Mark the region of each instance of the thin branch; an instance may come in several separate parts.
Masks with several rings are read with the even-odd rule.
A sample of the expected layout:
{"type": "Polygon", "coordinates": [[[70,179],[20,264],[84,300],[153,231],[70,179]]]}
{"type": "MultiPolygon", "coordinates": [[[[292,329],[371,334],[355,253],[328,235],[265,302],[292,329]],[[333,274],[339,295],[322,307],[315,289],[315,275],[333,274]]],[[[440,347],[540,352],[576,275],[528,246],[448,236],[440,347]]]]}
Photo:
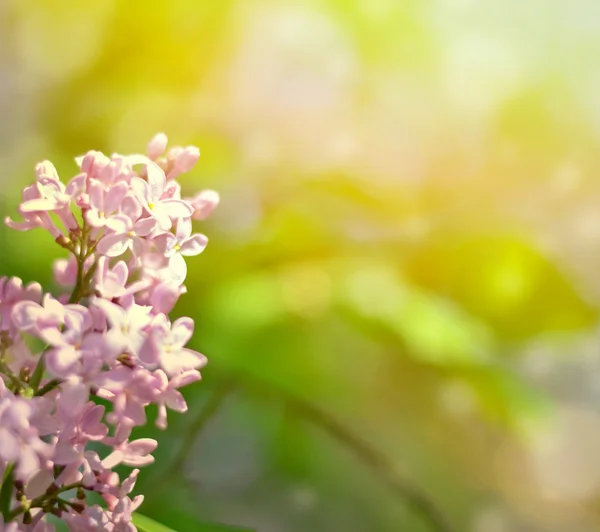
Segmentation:
{"type": "MultiPolygon", "coordinates": [[[[235,386],[232,380],[227,380],[219,383],[211,396],[195,418],[190,422],[189,427],[184,436],[178,451],[168,468],[167,472],[155,486],[166,485],[173,479],[181,477],[186,478],[183,469],[191,451],[194,443],[198,436],[209,422],[219,410],[227,396],[232,392],[235,386]]],[[[154,489],[144,494],[148,501],[152,496],[154,489]]]]}
{"type": "MultiPolygon", "coordinates": [[[[350,429],[326,412],[320,409],[309,402],[290,393],[270,383],[256,380],[254,384],[262,391],[269,391],[281,397],[289,406],[293,410],[306,420],[318,426],[341,444],[352,450],[358,458],[376,474],[395,493],[421,514],[423,518],[429,522],[433,530],[440,532],[452,532],[452,528],[447,518],[428,494],[408,480],[400,477],[394,473],[394,467],[383,453],[372,447],[350,429]]],[[[247,382],[247,375],[241,379],[247,382]]]]}
{"type": "Polygon", "coordinates": [[[183,467],[196,439],[201,432],[218,411],[226,398],[234,389],[233,381],[228,380],[218,384],[212,395],[193,421],[189,424],[189,429],[184,437],[180,447],[180,451],[176,456],[169,469],[176,475],[181,474],[183,467]]]}

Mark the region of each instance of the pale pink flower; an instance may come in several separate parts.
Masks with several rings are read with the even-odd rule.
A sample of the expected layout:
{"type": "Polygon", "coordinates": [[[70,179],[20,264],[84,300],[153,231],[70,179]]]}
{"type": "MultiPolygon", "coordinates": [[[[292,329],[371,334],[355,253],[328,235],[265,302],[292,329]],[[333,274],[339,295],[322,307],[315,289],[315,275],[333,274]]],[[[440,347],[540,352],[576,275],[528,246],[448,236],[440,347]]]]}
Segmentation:
{"type": "Polygon", "coordinates": [[[118,366],[99,375],[95,382],[99,389],[96,395],[113,403],[113,409],[107,416],[107,420],[114,425],[124,422],[128,424],[142,425],[146,423],[145,407],[153,401],[152,375],[145,369],[141,368],[132,369],[126,366],[118,366]]]}
{"type": "Polygon", "coordinates": [[[147,154],[150,159],[154,161],[160,157],[165,151],[168,143],[168,137],[163,133],[157,133],[150,141],[147,146],[147,154]]]}
{"type": "Polygon", "coordinates": [[[213,190],[203,190],[197,194],[192,198],[184,198],[194,209],[192,216],[192,220],[203,220],[209,217],[219,204],[220,200],[219,194],[213,190]]]}
{"type": "Polygon", "coordinates": [[[191,369],[198,369],[206,365],[206,358],[200,353],[184,347],[192,336],[194,327],[193,320],[183,317],[170,324],[164,315],[159,315],[154,320],[139,353],[140,360],[151,367],[157,365],[161,367],[167,375],[173,376],[191,369]]]}
{"type": "Polygon", "coordinates": [[[191,234],[192,228],[191,220],[188,218],[179,220],[177,225],[176,234],[169,233],[165,233],[154,238],[154,241],[161,252],[165,257],[169,258],[169,267],[171,271],[173,279],[179,282],[179,284],[183,283],[187,275],[187,265],[184,256],[194,256],[199,254],[204,250],[208,243],[207,237],[201,234],[191,234]]]}
{"type": "Polygon", "coordinates": [[[138,200],[131,196],[126,196],[121,205],[122,213],[116,215],[112,218],[118,222],[112,225],[113,232],[104,236],[99,242],[97,248],[100,253],[109,257],[116,257],[121,255],[129,249],[136,255],[140,255],[143,250],[143,240],[154,231],[157,222],[155,218],[151,217],[142,218],[142,207],[138,200]]]}
{"type": "Polygon", "coordinates": [[[107,469],[111,469],[120,464],[129,465],[133,467],[140,467],[154,462],[154,458],[151,454],[156,448],[158,444],[156,440],[149,438],[142,438],[132,441],[128,439],[131,433],[131,424],[122,424],[118,426],[115,436],[107,441],[115,449],[102,462],[103,467],[107,469]]]}
{"type": "Polygon", "coordinates": [[[4,388],[0,397],[0,462],[8,463],[13,462],[17,464],[16,470],[16,478],[25,481],[39,469],[42,461],[48,457],[51,447],[40,439],[38,430],[29,422],[34,415],[34,406],[32,402],[16,396],[4,388]]]}
{"type": "Polygon", "coordinates": [[[90,179],[88,186],[90,200],[89,204],[89,208],[86,212],[86,219],[91,226],[96,228],[105,227],[115,230],[122,229],[123,221],[112,216],[116,213],[128,192],[128,184],[122,181],[107,187],[100,181],[95,179],[90,179]]]}
{"type": "MultiPolygon", "coordinates": [[[[144,497],[129,498],[139,473],[137,469],[122,481],[112,468],[121,465],[136,467],[152,463],[157,441],[147,438],[130,441],[133,427],[146,424],[146,406],[156,404],[158,408],[157,427],[167,427],[167,409],[184,413],[188,407],[179,389],[202,378],[198,370],[207,362],[203,355],[185,347],[193,332],[193,320],[183,317],[171,323],[167,315],[187,288],[182,284],[187,270],[184,257],[198,255],[208,243],[205,236],[192,233],[192,217],[203,220],[218,204],[218,194],[207,190],[188,201],[181,200],[181,187],[174,178],[192,168],[200,156],[197,147],[172,147],[165,156],[167,137],[159,133],[148,143],[147,155],[106,155],[93,151],[75,159],[81,171],[63,185],[53,164],[45,160],[36,166],[36,182],[24,189],[19,211],[24,221],[5,220],[9,226],[24,231],[38,227],[46,229],[63,249],[69,250],[74,256],[54,262],[54,278],[60,286],[73,288],[72,294],[44,295],[36,282],[25,287],[19,279],[0,278],[0,339],[4,364],[0,377],[0,466],[15,465],[15,473],[29,499],[43,497],[57,487],[78,483],[79,489],[100,494],[106,501],[106,510],[79,497],[59,513],[72,532],[136,532],[131,517],[144,497]],[[102,460],[91,444],[110,448],[102,460]],[[46,346],[33,354],[30,346],[42,340],[46,346]],[[108,402],[108,407],[90,400],[91,395],[108,402]],[[52,217],[58,217],[64,227],[59,229],[52,217]],[[130,251],[124,260],[110,260],[130,251]],[[72,210],[80,209],[76,219],[72,210]]],[[[58,509],[51,499],[33,510],[31,523],[24,525],[20,516],[12,523],[0,526],[0,532],[52,532],[55,528],[44,520],[47,512],[58,509]]]]}
{"type": "Polygon", "coordinates": [[[42,289],[40,284],[33,282],[24,287],[22,280],[16,277],[9,278],[4,276],[0,278],[0,330],[6,330],[10,328],[12,324],[11,315],[13,309],[16,303],[20,301],[29,301],[39,304],[42,297],[42,289]]]}
{"type": "Polygon", "coordinates": [[[181,413],[186,412],[188,407],[185,399],[178,389],[201,379],[200,372],[193,370],[185,371],[169,380],[165,372],[159,369],[155,371],[153,375],[155,379],[155,401],[158,406],[158,415],[156,421],[156,426],[164,430],[167,426],[167,407],[172,410],[181,413]]]}
{"type": "Polygon", "coordinates": [[[147,287],[148,281],[138,281],[127,285],[129,274],[129,270],[126,263],[122,261],[117,262],[111,270],[109,265],[109,261],[107,257],[100,257],[98,260],[98,265],[96,273],[96,280],[95,289],[101,296],[109,300],[122,297],[129,294],[132,294],[147,287]]]}
{"type": "Polygon", "coordinates": [[[165,199],[163,195],[166,187],[166,178],[164,173],[160,167],[153,162],[148,160],[146,164],[147,172],[147,180],[137,177],[133,177],[131,181],[131,185],[141,205],[146,212],[155,219],[160,229],[166,231],[170,229],[172,225],[171,219],[178,219],[191,216],[193,210],[191,206],[182,200],[174,199],[165,199]]]}
{"type": "Polygon", "coordinates": [[[106,342],[111,346],[111,350],[122,352],[127,352],[136,356],[144,340],[145,336],[143,329],[149,325],[152,319],[149,307],[141,306],[134,303],[126,309],[105,299],[95,298],[93,304],[102,311],[107,320],[110,325],[110,329],[105,336],[106,342]]]}

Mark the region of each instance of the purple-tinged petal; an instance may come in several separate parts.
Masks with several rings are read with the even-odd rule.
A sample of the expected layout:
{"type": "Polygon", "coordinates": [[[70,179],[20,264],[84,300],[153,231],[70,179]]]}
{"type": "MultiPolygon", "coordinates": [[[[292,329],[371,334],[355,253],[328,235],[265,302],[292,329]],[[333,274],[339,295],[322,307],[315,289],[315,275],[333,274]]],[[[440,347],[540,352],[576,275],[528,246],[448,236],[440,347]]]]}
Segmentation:
{"type": "Polygon", "coordinates": [[[125,310],[119,306],[105,299],[99,298],[95,298],[93,301],[93,305],[101,309],[103,313],[107,319],[111,327],[120,327],[127,322],[127,316],[125,310]]]}
{"type": "Polygon", "coordinates": [[[163,154],[166,149],[168,142],[167,136],[163,133],[158,133],[153,136],[147,146],[147,152],[148,156],[151,160],[155,160],[163,154]]]}
{"type": "Polygon", "coordinates": [[[157,247],[160,253],[168,257],[172,255],[177,244],[177,240],[175,236],[171,233],[165,233],[154,237],[153,241],[157,247]]]}
{"type": "Polygon", "coordinates": [[[46,355],[47,370],[56,377],[64,377],[68,375],[73,367],[81,358],[81,352],[73,347],[69,346],[67,347],[61,347],[48,351],[46,355]]]}
{"type": "Polygon", "coordinates": [[[62,206],[60,203],[53,199],[39,198],[40,199],[35,199],[22,203],[19,209],[21,213],[27,213],[45,211],[50,211],[58,209],[62,206]]]}
{"type": "Polygon", "coordinates": [[[194,210],[192,206],[188,203],[182,200],[172,199],[168,199],[161,202],[170,218],[176,219],[189,217],[193,214],[194,210]]]}
{"type": "Polygon", "coordinates": [[[91,178],[88,182],[88,186],[89,200],[90,206],[95,208],[99,211],[104,211],[104,195],[105,197],[104,185],[96,179],[91,178]]]}
{"type": "Polygon", "coordinates": [[[187,265],[183,257],[180,253],[176,253],[171,256],[169,263],[169,270],[173,280],[179,284],[183,283],[187,275],[187,265]]]}
{"type": "Polygon", "coordinates": [[[139,220],[134,224],[133,229],[135,233],[139,236],[143,237],[147,236],[155,229],[156,225],[156,220],[151,217],[139,220]]]}
{"type": "Polygon", "coordinates": [[[176,236],[178,241],[181,242],[189,238],[191,234],[192,230],[192,223],[191,218],[187,217],[185,218],[180,218],[177,223],[176,236]]]}
{"type": "Polygon", "coordinates": [[[174,321],[171,327],[171,331],[170,338],[173,343],[180,346],[184,346],[189,340],[192,337],[194,329],[194,322],[191,318],[187,317],[181,317],[174,321]]]}
{"type": "Polygon", "coordinates": [[[128,278],[129,272],[127,265],[124,261],[120,261],[113,267],[112,272],[116,277],[115,281],[119,286],[124,287],[126,283],[128,278]]]}
{"type": "Polygon", "coordinates": [[[181,255],[186,256],[194,256],[200,254],[206,247],[208,243],[208,239],[205,235],[201,234],[195,234],[180,244],[180,251],[181,255]]]}
{"type": "MultiPolygon", "coordinates": [[[[140,202],[137,198],[132,195],[127,195],[123,200],[121,204],[121,211],[127,216],[134,222],[138,220],[141,215],[143,210],[140,202]]],[[[139,185],[143,188],[145,185],[139,185]]]]}
{"type": "Polygon", "coordinates": [[[130,231],[132,226],[131,221],[127,216],[123,215],[115,214],[105,219],[104,224],[106,227],[115,233],[120,234],[125,234],[130,231]]]}
{"type": "Polygon", "coordinates": [[[112,213],[119,208],[122,202],[127,194],[129,189],[128,185],[124,182],[120,182],[111,186],[107,192],[104,199],[105,207],[106,212],[112,213]]]}
{"type": "Polygon", "coordinates": [[[97,247],[98,252],[109,257],[116,257],[122,255],[128,248],[129,237],[125,234],[109,234],[105,236],[98,242],[97,247]]]}
{"type": "Polygon", "coordinates": [[[144,180],[138,177],[133,177],[131,181],[130,185],[133,191],[143,207],[145,207],[153,201],[152,193],[148,183],[144,180]]]}

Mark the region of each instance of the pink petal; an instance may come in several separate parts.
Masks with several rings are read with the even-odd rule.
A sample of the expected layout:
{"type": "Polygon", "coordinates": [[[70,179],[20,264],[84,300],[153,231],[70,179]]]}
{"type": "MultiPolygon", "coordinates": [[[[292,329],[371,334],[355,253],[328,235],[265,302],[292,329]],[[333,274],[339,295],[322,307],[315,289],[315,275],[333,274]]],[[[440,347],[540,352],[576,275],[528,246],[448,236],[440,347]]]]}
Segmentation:
{"type": "Polygon", "coordinates": [[[110,234],[103,237],[98,243],[97,248],[98,252],[109,257],[116,257],[122,255],[128,248],[129,237],[124,234],[110,234]]]}
{"type": "Polygon", "coordinates": [[[112,327],[120,327],[128,322],[126,312],[123,308],[105,299],[99,298],[95,298],[93,301],[93,305],[101,309],[103,313],[112,327]]]}
{"type": "Polygon", "coordinates": [[[175,164],[181,172],[188,172],[194,167],[198,160],[200,156],[200,152],[198,148],[194,146],[188,146],[179,152],[175,160],[175,164]]]}
{"type": "Polygon", "coordinates": [[[200,254],[206,247],[208,243],[208,239],[205,235],[199,234],[194,234],[188,239],[184,241],[181,245],[180,251],[181,255],[188,256],[194,256],[200,254]]]}
{"type": "Polygon", "coordinates": [[[151,217],[149,218],[145,218],[137,221],[133,228],[134,232],[138,235],[144,237],[148,235],[153,231],[156,226],[156,220],[151,217]]]}
{"type": "Polygon", "coordinates": [[[0,441],[2,442],[2,446],[0,449],[0,455],[5,461],[10,462],[15,460],[19,455],[20,451],[20,447],[19,442],[13,434],[7,429],[0,427],[0,441]]]}
{"type": "Polygon", "coordinates": [[[194,322],[191,318],[187,317],[181,317],[174,321],[171,327],[171,332],[170,337],[173,343],[182,346],[186,344],[193,335],[194,327],[194,322]]]}
{"type": "Polygon", "coordinates": [[[126,418],[130,419],[135,425],[141,426],[146,424],[146,418],[144,405],[139,402],[135,400],[129,399],[126,404],[123,414],[126,418]]]}
{"type": "Polygon", "coordinates": [[[201,380],[201,373],[195,370],[190,370],[176,376],[171,379],[170,383],[173,388],[180,388],[188,385],[194,382],[201,380]]]}
{"type": "Polygon", "coordinates": [[[112,213],[119,208],[121,204],[128,192],[129,188],[127,184],[123,182],[119,182],[119,183],[112,185],[106,194],[104,201],[105,203],[105,208],[106,212],[112,213]]]}
{"type": "Polygon", "coordinates": [[[114,393],[118,393],[124,390],[132,380],[132,370],[124,366],[119,366],[111,370],[105,372],[100,375],[96,381],[98,387],[105,389],[114,393]]]}
{"type": "Polygon", "coordinates": [[[65,340],[62,333],[58,329],[54,328],[45,328],[40,331],[39,335],[42,340],[49,344],[53,346],[59,346],[63,347],[68,345],[65,340]]]}
{"type": "Polygon", "coordinates": [[[102,462],[102,466],[107,469],[111,469],[120,464],[123,460],[125,456],[123,452],[119,450],[115,450],[105,458],[102,462]]]}
{"type": "Polygon", "coordinates": [[[78,460],[80,455],[78,450],[71,444],[67,442],[58,442],[55,447],[54,454],[54,462],[61,465],[66,465],[78,460]]]}
{"type": "Polygon", "coordinates": [[[104,220],[105,226],[112,231],[118,234],[124,234],[130,231],[132,225],[131,221],[127,216],[123,215],[115,214],[104,220]]]}
{"type": "Polygon", "coordinates": [[[173,390],[169,395],[166,400],[166,404],[170,409],[180,413],[185,413],[188,409],[187,404],[182,394],[176,390],[173,390]]]}
{"type": "Polygon", "coordinates": [[[81,356],[81,352],[70,346],[68,347],[60,347],[47,352],[46,363],[47,361],[47,368],[49,372],[58,377],[64,377],[72,367],[72,366],[78,362],[81,356]]]}
{"type": "Polygon", "coordinates": [[[134,255],[137,257],[141,256],[144,250],[144,244],[142,239],[137,237],[132,237],[130,241],[131,245],[131,249],[134,255]]]}
{"type": "Polygon", "coordinates": [[[105,222],[105,218],[100,216],[100,211],[95,208],[90,208],[85,214],[87,223],[93,227],[102,227],[105,222]]]}
{"type": "Polygon", "coordinates": [[[141,438],[131,442],[127,445],[127,449],[126,453],[128,457],[137,456],[143,456],[148,454],[154,451],[159,443],[155,440],[150,438],[141,438]]]}
{"type": "Polygon", "coordinates": [[[190,203],[194,209],[194,214],[191,215],[194,220],[204,220],[210,216],[220,202],[219,194],[213,190],[204,190],[193,197],[190,203]]]}
{"type": "Polygon", "coordinates": [[[183,257],[180,253],[176,253],[169,259],[169,270],[174,281],[175,281],[179,284],[183,283],[187,275],[187,265],[183,257]]]}
{"type": "Polygon", "coordinates": [[[195,369],[202,367],[206,364],[206,358],[201,354],[189,349],[184,348],[177,352],[161,353],[160,361],[161,366],[166,373],[170,375],[176,375],[186,370],[195,369]]]}
{"type": "Polygon", "coordinates": [[[149,209],[149,211],[156,221],[159,228],[163,231],[168,231],[172,227],[172,223],[170,218],[164,205],[162,202],[159,202],[154,204],[152,209],[149,209]]]}
{"type": "Polygon", "coordinates": [[[104,211],[104,198],[105,194],[104,189],[104,185],[96,179],[90,178],[88,182],[88,189],[90,206],[95,208],[99,211],[104,211]]]}
{"type": "Polygon", "coordinates": [[[132,177],[130,185],[137,198],[139,199],[142,206],[146,206],[153,201],[152,193],[148,183],[144,180],[138,177],[132,177]]]}
{"type": "Polygon", "coordinates": [[[112,270],[112,274],[116,276],[116,282],[119,286],[124,287],[126,283],[128,278],[129,272],[127,265],[124,261],[119,261],[112,270]]]}
{"type": "Polygon", "coordinates": [[[6,216],[4,220],[5,224],[9,227],[15,230],[20,231],[28,231],[35,228],[39,227],[41,225],[41,221],[38,217],[21,222],[17,222],[11,219],[10,216],[6,216]]]}
{"type": "Polygon", "coordinates": [[[11,320],[18,329],[25,330],[31,330],[36,324],[37,320],[43,312],[41,307],[36,303],[29,301],[20,301],[14,305],[11,314],[11,320]]]}
{"type": "Polygon", "coordinates": [[[182,200],[172,199],[168,199],[161,202],[165,209],[167,214],[171,218],[176,219],[188,217],[191,217],[194,211],[193,207],[186,202],[182,200]]]}
{"type": "Polygon", "coordinates": [[[173,309],[180,296],[179,288],[163,283],[157,286],[152,293],[151,300],[150,302],[156,311],[167,314],[173,309]]]}
{"type": "Polygon", "coordinates": [[[20,209],[20,213],[27,213],[43,211],[50,211],[55,210],[63,206],[54,199],[47,199],[41,198],[28,201],[21,204],[20,209]]]}
{"type": "Polygon", "coordinates": [[[150,141],[147,146],[147,154],[150,159],[154,160],[161,156],[166,149],[168,142],[167,136],[163,133],[157,133],[150,141]]]}
{"type": "Polygon", "coordinates": [[[138,199],[131,195],[127,195],[123,200],[121,204],[121,209],[123,213],[130,218],[133,222],[137,221],[142,214],[142,207],[138,199]]]}
{"type": "Polygon", "coordinates": [[[65,193],[72,197],[78,195],[80,191],[85,188],[86,176],[84,173],[81,173],[71,179],[67,184],[65,191],[65,193]]]}
{"type": "Polygon", "coordinates": [[[174,248],[177,243],[176,237],[171,233],[165,233],[154,237],[153,241],[157,247],[160,253],[170,255],[174,248]]]}
{"type": "Polygon", "coordinates": [[[160,350],[157,345],[153,338],[146,338],[140,348],[138,353],[138,357],[141,362],[146,365],[153,366],[158,362],[160,354],[160,350]]]}
{"type": "Polygon", "coordinates": [[[188,217],[184,218],[180,218],[177,223],[177,227],[176,234],[177,240],[181,242],[189,238],[191,234],[192,230],[192,223],[191,218],[188,217]]]}

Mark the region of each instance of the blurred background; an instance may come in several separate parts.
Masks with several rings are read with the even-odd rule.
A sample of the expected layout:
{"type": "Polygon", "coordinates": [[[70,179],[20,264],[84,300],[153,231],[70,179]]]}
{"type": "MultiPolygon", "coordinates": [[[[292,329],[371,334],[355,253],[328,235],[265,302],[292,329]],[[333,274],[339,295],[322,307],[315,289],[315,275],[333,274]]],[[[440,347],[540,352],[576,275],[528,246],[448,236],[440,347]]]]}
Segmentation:
{"type": "MultiPolygon", "coordinates": [[[[597,155],[600,142],[600,3],[594,0],[218,0],[127,1],[3,0],[0,4],[0,147],[2,215],[15,215],[22,188],[33,180],[35,162],[52,159],[66,182],[77,171],[72,157],[91,149],[123,153],[143,151],[152,134],[163,130],[174,144],[200,146],[202,156],[195,170],[180,180],[187,195],[207,187],[220,191],[222,203],[213,217],[196,228],[210,237],[207,251],[189,261],[188,291],[175,313],[192,316],[198,325],[192,345],[210,358],[202,381],[185,390],[191,408],[186,416],[172,415],[165,434],[148,427],[138,433],[160,439],[156,464],[143,471],[136,489],[147,496],[141,512],[181,532],[227,528],[203,523],[224,523],[262,532],[464,531],[473,532],[588,532],[600,528],[600,160],[597,155]]],[[[18,233],[1,228],[0,271],[52,287],[50,261],[64,253],[44,232],[18,233]]]]}

